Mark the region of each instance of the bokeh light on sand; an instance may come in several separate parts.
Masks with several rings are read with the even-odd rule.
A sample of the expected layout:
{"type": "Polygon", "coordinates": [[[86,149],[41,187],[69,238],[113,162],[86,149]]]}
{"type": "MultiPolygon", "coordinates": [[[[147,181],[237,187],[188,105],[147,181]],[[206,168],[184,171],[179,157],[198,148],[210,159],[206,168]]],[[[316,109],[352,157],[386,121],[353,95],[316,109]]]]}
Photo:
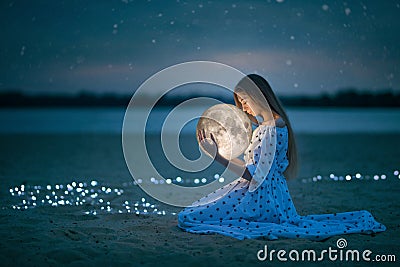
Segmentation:
{"type": "MultiPolygon", "coordinates": [[[[82,207],[81,213],[88,215],[127,213],[146,215],[176,215],[176,212],[169,212],[161,209],[159,205],[144,197],[137,199],[132,199],[127,192],[131,193],[138,185],[135,181],[127,183],[122,183],[121,188],[115,188],[106,184],[102,184],[95,180],[86,182],[80,181],[73,181],[67,184],[61,184],[33,185],[23,184],[11,187],[8,190],[11,200],[9,205],[1,208],[3,209],[26,210],[38,207],[82,207]]],[[[308,183],[324,181],[333,182],[345,182],[369,181],[373,182],[378,181],[395,180],[400,181],[400,172],[396,169],[390,174],[380,173],[365,175],[360,172],[349,174],[339,175],[332,173],[328,175],[318,175],[311,177],[298,179],[303,183],[308,183]]],[[[179,176],[166,179],[167,185],[171,183],[190,186],[198,184],[203,184],[216,180],[223,184],[224,178],[217,173],[214,176],[208,179],[204,177],[192,179],[185,179],[179,176]]],[[[138,183],[151,183],[154,185],[161,185],[165,180],[158,180],[153,177],[146,179],[138,179],[138,183]]]]}
{"type": "Polygon", "coordinates": [[[117,213],[152,214],[164,215],[168,214],[163,210],[159,210],[156,205],[151,203],[143,197],[136,201],[124,198],[123,193],[135,184],[131,183],[123,183],[121,188],[114,188],[106,185],[102,185],[94,180],[89,182],[80,182],[74,181],[68,184],[44,185],[23,185],[15,186],[9,189],[10,195],[15,199],[9,208],[16,210],[24,210],[41,206],[61,207],[64,206],[83,206],[82,213],[95,215],[108,213],[112,214],[117,213]]]}
{"type": "Polygon", "coordinates": [[[354,174],[337,175],[333,173],[324,176],[320,175],[317,175],[311,178],[303,178],[301,179],[302,183],[316,182],[321,181],[348,181],[367,180],[371,180],[378,181],[387,180],[387,178],[396,178],[400,179],[400,177],[399,170],[394,170],[393,172],[393,176],[382,173],[377,173],[372,175],[370,174],[363,175],[362,173],[358,172],[354,174]]]}

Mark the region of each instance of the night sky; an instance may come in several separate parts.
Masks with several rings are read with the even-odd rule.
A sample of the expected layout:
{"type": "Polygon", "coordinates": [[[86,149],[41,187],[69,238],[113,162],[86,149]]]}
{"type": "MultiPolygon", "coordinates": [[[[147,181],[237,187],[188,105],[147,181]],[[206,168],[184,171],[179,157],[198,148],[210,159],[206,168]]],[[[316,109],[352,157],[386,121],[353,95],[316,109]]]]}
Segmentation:
{"type": "Polygon", "coordinates": [[[0,8],[1,38],[0,65],[0,92],[15,87],[27,92],[77,92],[81,90],[100,92],[132,93],[147,78],[166,67],[187,61],[198,60],[215,61],[230,65],[246,73],[257,73],[267,78],[276,92],[281,95],[304,94],[318,94],[322,92],[332,92],[343,87],[355,87],[361,89],[381,90],[387,88],[400,89],[400,1],[291,1],[287,0],[239,1],[82,1],[38,1],[1,1],[0,8]]]}

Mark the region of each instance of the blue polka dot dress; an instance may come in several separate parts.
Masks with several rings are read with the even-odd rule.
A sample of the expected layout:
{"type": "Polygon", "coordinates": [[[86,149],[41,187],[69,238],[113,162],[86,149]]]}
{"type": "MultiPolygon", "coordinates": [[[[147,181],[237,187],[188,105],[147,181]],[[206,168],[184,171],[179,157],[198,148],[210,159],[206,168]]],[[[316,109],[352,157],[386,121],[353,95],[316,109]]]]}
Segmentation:
{"type": "Polygon", "coordinates": [[[283,174],[289,162],[286,154],[288,147],[288,131],[287,126],[279,127],[262,124],[254,130],[251,143],[244,156],[247,167],[255,180],[254,184],[243,178],[238,179],[195,202],[181,211],[178,215],[178,227],[190,233],[205,234],[212,234],[216,233],[232,237],[240,240],[258,238],[262,237],[271,240],[282,238],[305,238],[317,241],[321,241],[335,235],[358,233],[370,234],[385,231],[386,227],[382,224],[377,222],[369,212],[365,210],[339,213],[301,216],[297,213],[291,198],[285,178],[283,174]],[[271,155],[268,149],[270,142],[266,140],[276,140],[275,152],[271,155]]]}

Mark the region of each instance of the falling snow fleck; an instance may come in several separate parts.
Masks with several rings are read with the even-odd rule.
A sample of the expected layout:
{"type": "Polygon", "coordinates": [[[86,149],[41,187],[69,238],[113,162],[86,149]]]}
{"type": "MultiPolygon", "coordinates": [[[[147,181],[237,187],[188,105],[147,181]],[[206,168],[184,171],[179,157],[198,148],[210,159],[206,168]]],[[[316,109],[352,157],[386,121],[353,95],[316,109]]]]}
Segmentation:
{"type": "Polygon", "coordinates": [[[24,46],[22,46],[20,54],[22,57],[25,53],[25,51],[26,47],[24,46]]]}
{"type": "Polygon", "coordinates": [[[328,5],[324,4],[323,6],[322,4],[322,8],[324,11],[328,11],[329,7],[328,5]]]}

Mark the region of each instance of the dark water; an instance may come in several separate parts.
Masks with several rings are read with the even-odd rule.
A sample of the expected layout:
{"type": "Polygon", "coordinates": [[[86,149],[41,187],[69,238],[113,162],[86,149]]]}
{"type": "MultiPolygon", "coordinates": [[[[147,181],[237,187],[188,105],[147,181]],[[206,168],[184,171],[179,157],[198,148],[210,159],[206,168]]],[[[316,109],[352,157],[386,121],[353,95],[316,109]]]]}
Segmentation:
{"type": "MultiPolygon", "coordinates": [[[[125,112],[124,108],[112,108],[84,109],[74,108],[70,109],[0,109],[0,133],[117,133],[121,133],[125,112]]],[[[329,133],[352,132],[400,132],[400,109],[390,108],[298,108],[288,108],[287,112],[293,128],[296,133],[329,133]]],[[[166,132],[176,131],[181,128],[183,133],[194,133],[198,118],[207,107],[195,107],[173,113],[174,119],[170,120],[171,124],[165,125],[166,132]],[[195,118],[183,125],[174,122],[181,121],[182,117],[195,118]]],[[[166,108],[158,108],[150,112],[146,130],[150,133],[159,133],[164,121],[170,110],[166,108]]],[[[144,109],[139,107],[134,110],[133,118],[143,118],[146,114],[144,109]]],[[[141,129],[140,125],[134,126],[133,131],[141,129]]]]}
{"type": "MultiPolygon", "coordinates": [[[[39,207],[73,207],[79,213],[154,213],[163,215],[162,211],[177,211],[146,195],[134,181],[125,163],[122,150],[121,137],[122,125],[125,109],[2,109],[0,113],[0,190],[1,209],[27,209],[39,207]]],[[[297,136],[301,167],[299,177],[306,182],[320,181],[325,179],[341,182],[346,180],[347,174],[354,180],[359,173],[363,179],[373,181],[400,180],[395,172],[399,169],[400,109],[289,109],[288,113],[297,136]]],[[[151,121],[147,129],[149,133],[148,140],[150,157],[163,176],[174,179],[178,177],[187,178],[196,176],[209,179],[224,170],[218,164],[214,164],[202,173],[189,175],[173,168],[162,154],[158,133],[165,117],[168,113],[168,109],[157,109],[150,115],[151,121]]],[[[194,131],[197,121],[193,120],[182,128],[183,136],[180,141],[184,155],[193,159],[198,156],[197,142],[194,136],[194,131]]],[[[200,115],[205,109],[197,108],[175,116],[200,115]]],[[[143,116],[143,110],[138,108],[136,116],[143,116]]],[[[169,125],[167,129],[173,129],[181,125],[169,125]]]]}

